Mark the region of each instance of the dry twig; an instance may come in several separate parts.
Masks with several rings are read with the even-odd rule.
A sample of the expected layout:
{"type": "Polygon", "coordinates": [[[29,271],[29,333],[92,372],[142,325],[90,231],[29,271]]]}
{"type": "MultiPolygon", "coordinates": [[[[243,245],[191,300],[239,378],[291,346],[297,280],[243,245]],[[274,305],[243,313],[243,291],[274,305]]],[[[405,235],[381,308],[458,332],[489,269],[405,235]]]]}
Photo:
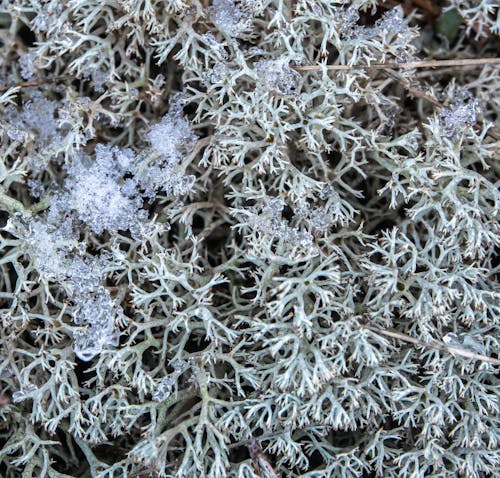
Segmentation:
{"type": "Polygon", "coordinates": [[[401,77],[390,70],[387,70],[383,72],[388,76],[395,80],[399,83],[410,93],[414,96],[424,99],[442,110],[443,105],[435,98],[424,91],[417,86],[412,84],[407,80],[401,77]]]}
{"type": "MultiPolygon", "coordinates": [[[[440,110],[445,108],[438,100],[424,91],[418,86],[410,83],[407,79],[403,78],[397,74],[392,71],[388,69],[384,71],[385,74],[401,84],[407,91],[415,97],[419,97],[431,103],[435,106],[440,110]]],[[[493,131],[489,130],[485,134],[496,141],[500,141],[500,137],[498,137],[493,131]]]]}
{"type": "Polygon", "coordinates": [[[35,80],[22,82],[10,85],[2,86],[0,88],[0,93],[4,92],[12,88],[19,87],[24,88],[41,85],[50,81],[55,81],[72,78],[68,75],[59,75],[61,76],[56,76],[48,78],[44,78],[35,80]]]}
{"type": "Polygon", "coordinates": [[[361,328],[367,329],[373,332],[384,335],[388,337],[395,338],[412,344],[443,351],[450,353],[454,355],[459,355],[468,358],[482,361],[492,363],[496,365],[500,365],[500,360],[494,358],[479,354],[457,347],[450,346],[437,342],[426,342],[398,332],[386,330],[370,325],[362,325],[361,328]]]}
{"type": "Polygon", "coordinates": [[[265,471],[267,476],[271,478],[278,478],[277,475],[272,466],[267,459],[260,445],[256,439],[252,437],[249,441],[247,446],[254,465],[255,470],[257,471],[258,475],[262,477],[263,470],[265,471]]]}
{"type": "Polygon", "coordinates": [[[491,65],[495,65],[500,64],[500,58],[481,58],[477,59],[463,59],[441,60],[425,60],[400,63],[374,63],[370,65],[314,65],[294,66],[293,68],[298,71],[318,71],[324,68],[329,71],[350,71],[358,69],[370,70],[401,69],[431,68],[472,66],[491,65]]]}

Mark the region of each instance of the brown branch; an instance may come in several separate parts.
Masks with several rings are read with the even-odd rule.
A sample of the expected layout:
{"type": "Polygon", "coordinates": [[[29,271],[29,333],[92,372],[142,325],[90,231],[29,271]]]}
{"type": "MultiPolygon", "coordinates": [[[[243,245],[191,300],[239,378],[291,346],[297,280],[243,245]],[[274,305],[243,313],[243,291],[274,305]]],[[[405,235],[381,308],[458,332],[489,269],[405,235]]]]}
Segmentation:
{"type": "Polygon", "coordinates": [[[401,77],[390,70],[387,70],[383,72],[388,76],[397,81],[410,93],[414,96],[424,99],[440,109],[444,108],[442,104],[435,98],[416,86],[411,84],[409,81],[401,77]]]}
{"type": "Polygon", "coordinates": [[[260,445],[255,438],[249,440],[247,447],[254,466],[254,468],[259,477],[263,477],[263,471],[265,471],[267,476],[271,478],[278,478],[277,475],[272,466],[267,459],[260,445]]]}
{"type": "MultiPolygon", "coordinates": [[[[421,98],[431,103],[435,106],[440,109],[444,109],[445,108],[438,100],[421,89],[417,85],[412,85],[409,81],[392,71],[388,69],[384,71],[385,74],[401,84],[407,91],[415,97],[421,98]]],[[[493,131],[490,130],[485,133],[496,141],[499,141],[500,139],[493,131]]]]}
{"type": "Polygon", "coordinates": [[[58,76],[28,81],[0,87],[0,93],[4,92],[12,88],[18,87],[22,88],[34,86],[38,86],[42,84],[50,81],[54,81],[71,78],[69,75],[61,75],[58,76]]]}
{"type": "Polygon", "coordinates": [[[454,355],[459,355],[468,358],[482,361],[492,363],[496,365],[500,365],[500,360],[494,358],[479,354],[457,347],[449,346],[439,342],[425,342],[423,341],[398,332],[386,330],[370,325],[362,325],[361,328],[367,329],[373,332],[420,346],[427,348],[431,348],[447,352],[454,355]]]}
{"type": "Polygon", "coordinates": [[[415,61],[403,63],[376,63],[369,65],[315,65],[295,66],[291,67],[298,71],[318,71],[324,68],[329,71],[350,71],[358,69],[371,70],[384,69],[404,69],[427,68],[439,68],[446,67],[469,66],[492,65],[500,64],[500,58],[484,58],[472,59],[432,60],[415,61]]]}
{"type": "Polygon", "coordinates": [[[11,85],[5,86],[0,87],[0,93],[4,92],[10,89],[10,88],[21,87],[25,87],[36,86],[40,84],[40,81],[33,81],[29,82],[24,82],[11,85]]]}
{"type": "MultiPolygon", "coordinates": [[[[432,76],[449,74],[457,72],[457,69],[466,70],[476,68],[476,65],[460,65],[462,66],[457,66],[445,67],[441,69],[437,69],[424,70],[417,72],[412,73],[412,79],[432,77],[432,76]]],[[[496,65],[491,65],[494,67],[496,65]]]]}

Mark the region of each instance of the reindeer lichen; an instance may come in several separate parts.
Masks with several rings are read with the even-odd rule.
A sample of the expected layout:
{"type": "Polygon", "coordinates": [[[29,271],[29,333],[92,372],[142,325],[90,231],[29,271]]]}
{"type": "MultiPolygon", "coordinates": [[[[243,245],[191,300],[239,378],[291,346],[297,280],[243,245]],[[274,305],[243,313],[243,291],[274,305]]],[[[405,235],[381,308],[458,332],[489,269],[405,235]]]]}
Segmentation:
{"type": "Polygon", "coordinates": [[[7,478],[272,478],[443,477],[485,478],[498,476],[499,407],[498,390],[500,292],[497,282],[499,245],[499,118],[498,5],[489,1],[397,2],[370,0],[0,0],[0,476],[7,478]],[[434,22],[452,8],[463,22],[449,39],[433,32],[434,22]]]}

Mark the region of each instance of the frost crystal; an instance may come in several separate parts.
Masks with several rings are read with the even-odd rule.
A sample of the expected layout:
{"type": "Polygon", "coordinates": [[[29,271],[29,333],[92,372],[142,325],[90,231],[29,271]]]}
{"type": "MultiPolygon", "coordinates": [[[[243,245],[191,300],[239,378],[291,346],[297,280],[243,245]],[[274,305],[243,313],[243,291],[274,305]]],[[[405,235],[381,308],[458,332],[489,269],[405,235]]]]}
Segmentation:
{"type": "Polygon", "coordinates": [[[407,28],[403,15],[403,11],[401,7],[396,7],[389,10],[383,15],[383,17],[376,21],[375,25],[376,29],[389,31],[394,34],[397,34],[405,32],[407,28]]]}
{"type": "Polygon", "coordinates": [[[315,229],[321,230],[328,228],[332,221],[331,215],[326,207],[311,207],[306,201],[296,207],[296,214],[301,217],[308,221],[311,226],[315,229]]]}
{"type": "Polygon", "coordinates": [[[84,244],[78,242],[78,239],[74,232],[71,220],[66,220],[56,223],[40,220],[31,220],[24,236],[29,254],[35,259],[38,269],[48,275],[49,279],[69,282],[73,288],[77,288],[81,290],[94,290],[102,280],[103,271],[107,264],[105,258],[101,257],[95,258],[79,257],[85,250],[84,244]]]}
{"type": "Polygon", "coordinates": [[[94,91],[100,93],[104,92],[104,86],[106,82],[110,79],[110,71],[104,71],[98,68],[87,68],[83,73],[86,78],[90,77],[91,78],[94,91]]]}
{"type": "Polygon", "coordinates": [[[171,395],[174,384],[173,380],[167,376],[162,378],[158,385],[156,390],[152,395],[153,400],[157,402],[161,402],[167,399],[171,395]]]}
{"type": "Polygon", "coordinates": [[[450,138],[452,137],[465,126],[473,126],[477,121],[477,114],[479,110],[479,103],[477,99],[474,99],[466,103],[462,101],[457,102],[450,107],[442,110],[440,114],[440,118],[444,124],[445,135],[450,138]]]}
{"type": "Polygon", "coordinates": [[[119,311],[115,306],[109,295],[109,291],[102,287],[98,287],[94,293],[88,293],[76,294],[75,299],[75,307],[72,313],[74,323],[78,325],[87,325],[88,328],[75,332],[74,337],[74,351],[81,360],[88,361],[101,352],[104,347],[109,344],[113,345],[117,345],[117,339],[118,335],[115,329],[115,317],[119,311]]]}
{"type": "Polygon", "coordinates": [[[190,122],[181,115],[180,103],[174,101],[171,111],[163,117],[162,121],[151,128],[147,136],[154,151],[161,155],[141,165],[134,170],[135,178],[147,197],[154,198],[156,189],[162,189],[169,195],[184,195],[193,187],[195,177],[191,175],[184,175],[178,167],[184,157],[192,151],[197,138],[192,129],[190,122]]]}
{"type": "Polygon", "coordinates": [[[462,348],[471,352],[479,354],[485,354],[485,349],[483,339],[480,335],[473,335],[466,333],[454,334],[456,333],[447,333],[443,338],[443,342],[448,345],[454,347],[462,348]]]}
{"type": "Polygon", "coordinates": [[[190,122],[185,118],[178,114],[169,113],[163,117],[160,123],[153,126],[148,134],[148,138],[153,149],[162,155],[166,162],[170,165],[176,165],[180,162],[184,155],[192,151],[193,145],[197,138],[192,129],[190,122]]]}
{"type": "Polygon", "coordinates": [[[107,290],[100,286],[94,294],[80,294],[75,297],[75,310],[72,312],[74,324],[81,325],[89,324],[100,328],[107,327],[108,323],[113,322],[111,318],[115,316],[114,309],[114,305],[107,290]]]}
{"type": "Polygon", "coordinates": [[[83,361],[90,361],[99,354],[100,354],[106,345],[110,345],[117,346],[118,342],[117,338],[117,334],[111,334],[111,331],[103,331],[90,326],[88,329],[75,331],[73,335],[73,351],[78,358],[83,361]]]}
{"type": "Polygon", "coordinates": [[[97,69],[99,70],[95,70],[92,74],[92,81],[94,86],[94,90],[97,92],[104,92],[104,85],[109,78],[109,72],[107,72],[97,69]]]}
{"type": "Polygon", "coordinates": [[[274,238],[283,240],[289,243],[293,246],[308,249],[313,248],[313,237],[308,232],[299,230],[290,226],[281,218],[281,214],[284,208],[284,203],[281,199],[274,197],[266,198],[266,202],[259,215],[254,214],[250,218],[249,222],[251,226],[262,234],[274,238]]]}
{"type": "Polygon", "coordinates": [[[24,236],[29,254],[34,258],[38,269],[46,274],[50,280],[67,283],[71,286],[72,290],[87,291],[95,290],[103,279],[105,269],[108,265],[107,258],[103,256],[99,257],[85,257],[85,244],[79,243],[70,220],[66,220],[56,223],[39,220],[34,220],[29,223],[28,229],[24,236]]]}
{"type": "Polygon", "coordinates": [[[26,138],[26,133],[16,127],[11,127],[7,130],[7,134],[9,138],[13,141],[15,141],[24,142],[26,138]]]}
{"type": "Polygon", "coordinates": [[[73,290],[86,291],[96,290],[103,278],[104,270],[108,266],[106,257],[86,257],[81,255],[85,253],[85,245],[79,242],[73,230],[73,226],[70,220],[66,219],[57,223],[41,220],[31,220],[24,235],[29,254],[35,259],[37,268],[47,274],[48,278],[60,282],[67,282],[73,290]]]}
{"type": "Polygon", "coordinates": [[[228,58],[228,54],[223,44],[218,41],[213,33],[207,32],[202,35],[202,38],[210,48],[212,50],[222,59],[227,60],[228,58]]]}
{"type": "Polygon", "coordinates": [[[33,18],[32,22],[33,28],[37,31],[42,32],[46,32],[48,29],[50,24],[54,22],[55,19],[59,19],[61,15],[62,11],[64,7],[60,4],[48,6],[42,5],[36,10],[38,11],[37,15],[33,18]]]}
{"type": "Polygon", "coordinates": [[[29,384],[21,390],[19,390],[13,393],[12,398],[13,403],[19,403],[23,401],[28,398],[30,393],[37,390],[37,387],[33,384],[29,384]]]}
{"type": "Polygon", "coordinates": [[[57,132],[58,128],[57,121],[55,117],[55,113],[58,107],[58,102],[47,99],[38,91],[31,94],[31,99],[23,104],[23,108],[20,112],[14,108],[10,108],[9,112],[11,131],[27,130],[35,134],[39,145],[46,145],[58,138],[57,132]]]}
{"type": "Polygon", "coordinates": [[[296,94],[301,78],[300,74],[290,68],[288,59],[281,59],[279,60],[261,60],[254,64],[254,70],[261,81],[260,86],[284,95],[296,94]]]}
{"type": "Polygon", "coordinates": [[[376,23],[374,27],[366,27],[362,26],[356,27],[353,31],[357,37],[370,40],[376,37],[382,37],[384,41],[391,44],[393,48],[393,52],[396,57],[396,61],[400,62],[409,61],[413,58],[412,53],[408,46],[411,42],[414,35],[413,30],[409,28],[405,20],[402,7],[396,7],[386,12],[376,23]]]}
{"type": "Polygon", "coordinates": [[[236,36],[240,31],[240,23],[242,15],[240,9],[233,0],[214,0],[211,12],[214,24],[222,31],[232,36],[236,36]]]}
{"type": "Polygon", "coordinates": [[[28,188],[29,186],[30,195],[35,198],[40,198],[45,192],[45,187],[42,182],[37,180],[29,179],[27,182],[28,188]]]}
{"type": "Polygon", "coordinates": [[[25,393],[21,391],[17,391],[13,393],[12,397],[13,403],[19,403],[23,401],[26,397],[25,393]]]}
{"type": "Polygon", "coordinates": [[[356,30],[355,28],[358,21],[360,17],[358,10],[355,6],[351,5],[345,10],[339,9],[338,17],[340,34],[343,38],[348,39],[352,39],[356,30]]]}
{"type": "Polygon", "coordinates": [[[156,147],[155,151],[162,154],[144,158],[135,158],[131,150],[103,145],[96,146],[94,159],[85,156],[77,157],[69,168],[63,192],[52,201],[48,217],[50,222],[54,223],[69,214],[89,225],[93,232],[100,234],[105,231],[112,232],[131,230],[138,232],[144,229],[142,225],[148,214],[143,208],[143,197],[154,199],[157,189],[161,189],[171,196],[183,195],[190,191],[196,178],[191,175],[184,175],[178,167],[184,153],[191,151],[193,142],[196,138],[188,121],[179,116],[169,116],[150,130],[150,137],[156,147]]]}
{"type": "Polygon", "coordinates": [[[162,378],[158,384],[156,389],[152,395],[152,398],[154,401],[161,402],[167,399],[172,394],[174,386],[181,375],[193,365],[192,360],[186,361],[179,359],[174,359],[169,365],[173,368],[173,372],[169,375],[162,378]]]}
{"type": "Polygon", "coordinates": [[[119,181],[130,168],[134,158],[130,150],[123,150],[113,147],[98,145],[96,149],[96,155],[95,162],[89,164],[88,160],[77,160],[69,170],[69,175],[65,185],[67,192],[60,204],[70,210],[74,210],[78,218],[89,225],[95,233],[99,234],[105,230],[112,232],[129,229],[132,225],[145,218],[145,212],[140,209],[142,205],[142,199],[128,182],[123,188],[119,181]],[[63,204],[67,201],[67,205],[63,204]]]}
{"type": "Polygon", "coordinates": [[[68,253],[77,242],[77,238],[73,232],[71,223],[67,221],[54,225],[45,222],[40,220],[32,220],[29,225],[28,231],[25,237],[29,252],[35,259],[39,269],[50,276],[55,277],[66,277],[70,271],[68,257],[68,253]]]}
{"type": "Polygon", "coordinates": [[[203,81],[208,84],[219,84],[223,82],[227,75],[228,70],[226,64],[221,62],[216,62],[211,69],[206,71],[203,75],[203,81]]]}
{"type": "Polygon", "coordinates": [[[35,69],[34,65],[35,53],[33,52],[27,52],[20,56],[19,60],[20,72],[23,79],[28,80],[32,79],[34,76],[34,69],[35,69]]]}
{"type": "Polygon", "coordinates": [[[173,374],[177,375],[180,375],[189,368],[190,364],[190,363],[180,359],[176,359],[170,363],[170,365],[174,370],[173,374]]]}
{"type": "Polygon", "coordinates": [[[70,296],[74,302],[74,307],[71,314],[73,321],[76,325],[85,326],[85,329],[75,331],[73,349],[78,357],[82,360],[89,360],[102,351],[103,347],[109,344],[116,345],[118,334],[115,328],[115,320],[121,309],[115,305],[111,298],[108,290],[101,285],[105,275],[104,271],[108,264],[107,256],[93,257],[80,256],[85,252],[85,248],[77,241],[71,221],[67,219],[58,223],[51,223],[38,220],[34,220],[29,223],[25,238],[29,254],[35,259],[38,269],[46,274],[50,280],[67,284],[70,296]]]}

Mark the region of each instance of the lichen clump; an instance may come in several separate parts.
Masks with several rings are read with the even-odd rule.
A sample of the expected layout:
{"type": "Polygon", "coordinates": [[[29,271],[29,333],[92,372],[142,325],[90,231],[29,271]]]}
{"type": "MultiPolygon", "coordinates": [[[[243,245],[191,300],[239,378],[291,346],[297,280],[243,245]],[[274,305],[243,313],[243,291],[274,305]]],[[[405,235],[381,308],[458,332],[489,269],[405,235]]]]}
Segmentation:
{"type": "Polygon", "coordinates": [[[169,0],[0,0],[0,476],[7,478],[218,478],[493,477],[498,475],[499,406],[498,389],[500,292],[496,281],[500,232],[498,224],[499,70],[491,59],[498,53],[498,6],[488,1],[404,2],[404,8],[373,0],[169,0]],[[432,24],[455,8],[456,36],[442,37],[432,24]],[[482,56],[482,64],[428,69],[418,61],[467,60],[482,56]]]}

